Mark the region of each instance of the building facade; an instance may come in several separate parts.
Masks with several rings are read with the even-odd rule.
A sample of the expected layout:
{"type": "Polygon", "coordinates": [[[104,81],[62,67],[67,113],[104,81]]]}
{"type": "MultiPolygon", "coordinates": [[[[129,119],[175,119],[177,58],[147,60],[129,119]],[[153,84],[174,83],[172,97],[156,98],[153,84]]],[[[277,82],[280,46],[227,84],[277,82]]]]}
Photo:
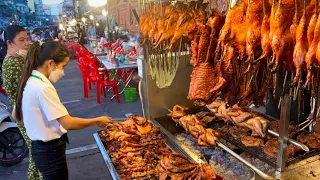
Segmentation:
{"type": "Polygon", "coordinates": [[[1,8],[0,15],[0,26],[4,26],[10,24],[10,23],[15,24],[26,25],[26,26],[32,22],[31,17],[30,19],[31,13],[29,6],[28,8],[28,4],[27,0],[1,0],[0,3],[0,10],[1,8]]]}
{"type": "Polygon", "coordinates": [[[134,15],[132,10],[135,9],[139,16],[138,0],[109,0],[107,5],[109,14],[109,15],[113,17],[118,25],[118,26],[122,27],[126,29],[130,32],[139,33],[139,24],[134,15]]]}
{"type": "Polygon", "coordinates": [[[63,12],[68,18],[72,18],[74,15],[74,1],[72,0],[64,0],[63,3],[63,12]]]}

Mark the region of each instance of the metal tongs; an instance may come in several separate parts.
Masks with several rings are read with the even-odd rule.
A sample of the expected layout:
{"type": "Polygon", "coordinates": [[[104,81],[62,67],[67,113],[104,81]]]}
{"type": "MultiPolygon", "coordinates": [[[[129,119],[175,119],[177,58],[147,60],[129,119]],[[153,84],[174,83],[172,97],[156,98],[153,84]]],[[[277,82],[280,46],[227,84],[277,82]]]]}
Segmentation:
{"type": "MultiPolygon", "coordinates": [[[[249,167],[259,175],[263,178],[269,180],[275,179],[274,178],[260,170],[252,164],[251,163],[247,161],[239,155],[229,148],[223,144],[218,141],[216,141],[217,146],[221,148],[240,161],[249,167]]],[[[172,113],[172,110],[167,108],[168,112],[172,113]]]]}

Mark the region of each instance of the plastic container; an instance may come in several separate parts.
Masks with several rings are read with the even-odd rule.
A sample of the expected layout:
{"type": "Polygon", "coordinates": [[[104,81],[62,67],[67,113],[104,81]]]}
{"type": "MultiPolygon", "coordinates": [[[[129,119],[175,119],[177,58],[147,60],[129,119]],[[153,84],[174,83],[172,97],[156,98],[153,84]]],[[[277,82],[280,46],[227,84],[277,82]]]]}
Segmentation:
{"type": "Polygon", "coordinates": [[[124,93],[126,102],[135,102],[137,98],[136,88],[125,88],[124,93]]]}

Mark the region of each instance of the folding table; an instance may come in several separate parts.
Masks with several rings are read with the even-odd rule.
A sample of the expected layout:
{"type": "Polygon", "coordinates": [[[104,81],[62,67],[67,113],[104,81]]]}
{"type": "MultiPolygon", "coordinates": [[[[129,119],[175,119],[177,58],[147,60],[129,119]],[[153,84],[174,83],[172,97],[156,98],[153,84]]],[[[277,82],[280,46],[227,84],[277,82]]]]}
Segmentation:
{"type": "MultiPolygon", "coordinates": [[[[132,71],[129,75],[127,79],[124,79],[118,75],[117,70],[130,69],[137,69],[138,67],[138,65],[136,63],[128,64],[119,63],[119,66],[115,66],[110,64],[110,59],[109,61],[108,56],[98,56],[99,61],[106,67],[108,71],[112,72],[115,79],[118,83],[118,86],[120,83],[123,87],[119,94],[121,94],[123,93],[125,88],[130,87],[129,83],[130,83],[131,79],[132,81],[134,71],[132,71]]],[[[110,99],[112,99],[116,96],[114,96],[110,99]]]]}

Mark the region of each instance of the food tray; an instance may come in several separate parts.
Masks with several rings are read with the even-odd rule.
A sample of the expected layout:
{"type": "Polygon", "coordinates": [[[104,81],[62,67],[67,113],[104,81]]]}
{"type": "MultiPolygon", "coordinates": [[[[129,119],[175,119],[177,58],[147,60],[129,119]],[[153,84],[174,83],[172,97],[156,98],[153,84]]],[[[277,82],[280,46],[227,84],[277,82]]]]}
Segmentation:
{"type": "MultiPolygon", "coordinates": [[[[93,134],[95,140],[99,149],[106,164],[109,170],[113,180],[120,180],[120,177],[118,173],[111,160],[111,158],[108,154],[106,149],[98,133],[104,130],[98,130],[97,132],[93,134]]],[[[162,126],[157,124],[152,123],[155,127],[159,127],[160,129],[160,133],[163,135],[166,142],[166,144],[173,152],[182,154],[186,156],[189,159],[193,161],[194,161],[180,146],[173,141],[173,139],[170,134],[165,133],[162,126]]],[[[122,120],[118,120],[118,122],[124,121],[128,119],[124,119],[122,120]]]]}

